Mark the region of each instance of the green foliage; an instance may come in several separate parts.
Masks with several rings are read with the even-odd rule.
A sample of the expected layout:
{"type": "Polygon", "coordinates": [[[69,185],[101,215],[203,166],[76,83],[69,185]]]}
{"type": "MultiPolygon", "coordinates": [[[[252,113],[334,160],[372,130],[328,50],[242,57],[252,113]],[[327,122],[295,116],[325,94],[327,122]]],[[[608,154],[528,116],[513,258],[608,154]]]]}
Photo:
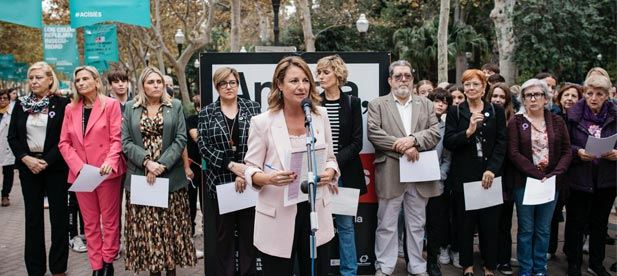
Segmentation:
{"type": "MultiPolygon", "coordinates": [[[[393,35],[393,39],[399,58],[408,60],[416,71],[416,79],[437,80],[437,57],[438,43],[437,38],[439,23],[439,19],[436,15],[433,19],[425,21],[423,25],[419,27],[398,29],[393,35]]],[[[477,33],[473,27],[462,23],[452,25],[448,33],[448,51],[449,67],[453,69],[455,64],[454,59],[458,53],[459,54],[476,49],[482,52],[487,51],[487,42],[481,34],[477,33]]]]}
{"type": "Polygon", "coordinates": [[[615,16],[616,10],[613,0],[590,0],[586,1],[578,0],[567,1],[553,0],[519,0],[515,9],[515,16],[514,20],[516,43],[515,59],[521,71],[520,79],[527,79],[539,72],[547,71],[555,74],[562,81],[581,82],[590,68],[597,66],[601,66],[607,69],[614,77],[616,72],[616,63],[617,33],[614,28],[617,24],[615,16]],[[601,61],[597,59],[599,53],[602,57],[601,61]]]}

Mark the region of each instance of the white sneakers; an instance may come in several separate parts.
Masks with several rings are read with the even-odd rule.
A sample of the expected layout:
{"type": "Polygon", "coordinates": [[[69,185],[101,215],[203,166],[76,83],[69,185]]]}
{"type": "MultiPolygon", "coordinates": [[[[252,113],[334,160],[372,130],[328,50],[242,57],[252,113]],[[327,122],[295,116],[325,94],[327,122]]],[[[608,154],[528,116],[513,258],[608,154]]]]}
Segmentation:
{"type": "Polygon", "coordinates": [[[69,246],[74,252],[81,253],[87,252],[87,247],[79,236],[75,236],[73,239],[69,240],[69,246]]]}
{"type": "Polygon", "coordinates": [[[444,248],[440,247],[440,254],[438,255],[438,259],[439,263],[445,265],[450,263],[450,257],[448,247],[444,248]]]}
{"type": "Polygon", "coordinates": [[[464,268],[460,265],[460,261],[459,252],[457,252],[451,251],[451,256],[452,265],[458,268],[464,268]]]}
{"type": "Polygon", "coordinates": [[[582,250],[584,254],[589,254],[589,235],[585,235],[584,238],[584,242],[582,250]]]}
{"type": "Polygon", "coordinates": [[[200,250],[196,249],[196,255],[197,259],[201,259],[204,258],[204,252],[200,250]]]}

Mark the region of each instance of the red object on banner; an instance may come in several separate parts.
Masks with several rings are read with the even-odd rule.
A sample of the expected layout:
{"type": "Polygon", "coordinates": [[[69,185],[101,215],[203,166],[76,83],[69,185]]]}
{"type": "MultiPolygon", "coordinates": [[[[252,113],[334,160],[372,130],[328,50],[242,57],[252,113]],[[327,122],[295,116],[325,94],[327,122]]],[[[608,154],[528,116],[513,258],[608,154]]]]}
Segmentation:
{"type": "Polygon", "coordinates": [[[378,202],[375,190],[374,163],[373,165],[374,157],[374,153],[363,153],[365,154],[360,154],[360,156],[364,170],[366,183],[368,192],[360,197],[359,200],[360,203],[376,203],[378,202]]]}

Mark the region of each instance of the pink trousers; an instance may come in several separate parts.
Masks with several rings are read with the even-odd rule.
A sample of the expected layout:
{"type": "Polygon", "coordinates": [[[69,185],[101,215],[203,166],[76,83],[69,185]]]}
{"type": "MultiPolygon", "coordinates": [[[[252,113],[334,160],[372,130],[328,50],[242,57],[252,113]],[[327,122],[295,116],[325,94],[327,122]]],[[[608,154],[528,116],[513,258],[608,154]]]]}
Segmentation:
{"type": "Polygon", "coordinates": [[[120,195],[120,188],[122,177],[116,177],[116,178],[104,181],[92,192],[78,192],[76,193],[84,222],[84,227],[87,243],[88,255],[91,266],[93,270],[98,270],[103,268],[103,262],[112,263],[119,249],[119,210],[121,202],[120,195]]]}

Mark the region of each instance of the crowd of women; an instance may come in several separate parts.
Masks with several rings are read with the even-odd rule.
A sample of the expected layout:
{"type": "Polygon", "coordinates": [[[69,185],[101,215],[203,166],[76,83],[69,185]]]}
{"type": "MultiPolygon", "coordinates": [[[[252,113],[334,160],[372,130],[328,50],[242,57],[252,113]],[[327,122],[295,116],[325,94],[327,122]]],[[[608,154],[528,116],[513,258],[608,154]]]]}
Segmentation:
{"type": "MultiPolygon", "coordinates": [[[[88,164],[108,177],[93,191],[75,193],[83,219],[88,256],[93,275],[114,275],[113,262],[122,246],[124,250],[124,269],[136,272],[147,271],[152,275],[175,275],[177,266],[194,266],[197,259],[193,241],[196,185],[204,181],[204,190],[215,213],[216,245],[217,275],[256,275],[255,257],[260,256],[263,275],[292,275],[296,256],[301,275],[310,275],[310,206],[306,201],[285,207],[284,198],[286,186],[300,179],[286,160],[288,151],[306,146],[305,113],[299,103],[309,98],[315,140],[326,147],[326,162],[318,173],[316,207],[318,213],[316,275],[327,275],[330,266],[329,245],[337,226],[340,245],[340,274],[355,275],[357,271],[353,216],[332,216],[331,195],[338,192],[338,186],[357,188],[366,193],[364,174],[359,156],[364,138],[360,98],[342,93],[349,74],[344,61],[337,55],[320,58],[313,73],[303,59],[292,55],[279,61],[273,74],[271,90],[267,98],[267,111],[262,113],[260,104],[238,96],[239,74],[234,68],[220,67],[211,78],[219,99],[201,109],[198,100],[194,102],[199,115],[185,119],[181,103],[167,93],[163,74],[153,66],[142,69],[134,99],[128,98],[125,75],[115,73],[109,76],[112,97],[106,96],[102,77],[94,67],[82,66],[74,70],[71,100],[58,94],[58,80],[50,65],[40,61],[29,67],[27,93],[9,105],[9,91],[0,91],[1,133],[15,158],[1,163],[12,172],[13,162],[19,171],[25,209],[25,264],[29,275],[45,275],[48,260],[53,275],[65,275],[68,260],[67,183],[73,183],[88,164]],[[131,203],[133,176],[144,176],[149,185],[161,178],[169,178],[168,209],[131,203]],[[216,185],[234,183],[237,193],[253,188],[259,192],[256,207],[219,215],[216,185]],[[43,197],[48,196],[52,235],[49,253],[45,250],[43,197]],[[239,256],[236,268],[235,239],[237,235],[239,256]],[[123,214],[122,195],[126,196],[123,214]]],[[[581,275],[583,239],[588,235],[589,251],[588,271],[596,275],[610,275],[603,265],[608,218],[615,199],[617,148],[597,156],[585,151],[588,137],[604,138],[617,134],[617,105],[609,93],[613,88],[606,70],[594,67],[582,85],[566,84],[555,92],[556,77],[543,73],[515,88],[501,82],[487,83],[487,77],[499,69],[490,66],[479,70],[466,70],[462,77],[462,85],[440,85],[439,89],[429,81],[420,81],[413,92],[431,99],[442,126],[442,150],[450,153],[448,167],[442,167],[442,194],[427,205],[429,275],[441,275],[437,261],[461,267],[465,276],[473,275],[473,237],[477,229],[485,275],[494,275],[494,269],[511,275],[512,217],[515,205],[518,223],[516,257],[520,276],[547,274],[547,260],[556,253],[557,224],[566,204],[565,250],[568,260],[568,275],[581,275]],[[478,180],[488,190],[499,175],[503,180],[504,204],[476,210],[465,210],[464,183],[478,180]],[[554,200],[538,205],[526,205],[523,199],[529,177],[543,182],[556,176],[554,200]]],[[[2,206],[9,205],[7,179],[13,174],[3,172],[2,206]]]]}

